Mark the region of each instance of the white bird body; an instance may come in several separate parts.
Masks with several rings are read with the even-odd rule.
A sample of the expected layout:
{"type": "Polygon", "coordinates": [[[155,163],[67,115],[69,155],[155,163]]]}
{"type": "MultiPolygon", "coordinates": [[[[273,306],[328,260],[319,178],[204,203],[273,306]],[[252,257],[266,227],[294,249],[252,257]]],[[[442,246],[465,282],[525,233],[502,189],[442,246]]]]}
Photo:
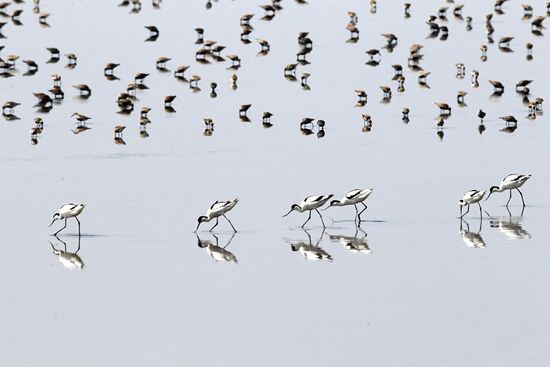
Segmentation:
{"type": "Polygon", "coordinates": [[[471,203],[472,204],[478,204],[480,211],[480,216],[482,216],[482,209],[480,203],[479,203],[483,198],[485,194],[485,191],[481,191],[477,190],[473,189],[475,190],[470,190],[466,192],[461,200],[459,200],[460,212],[460,217],[462,218],[469,212],[471,203]],[[467,205],[467,210],[463,215],[462,212],[462,208],[467,205]]]}
{"type": "Polygon", "coordinates": [[[83,210],[85,206],[84,204],[74,204],[71,203],[63,205],[59,210],[58,213],[61,219],[69,218],[78,216],[83,210]]]}
{"type": "Polygon", "coordinates": [[[329,205],[325,210],[333,206],[347,206],[354,205],[356,212],[356,216],[359,220],[359,223],[361,223],[361,215],[367,208],[366,204],[363,202],[372,194],[373,190],[371,187],[366,189],[354,189],[350,191],[340,200],[335,200],[331,201],[329,205]],[[365,207],[360,212],[358,211],[357,204],[361,204],[365,207]]]}
{"type": "Polygon", "coordinates": [[[57,235],[61,231],[67,226],[67,218],[75,218],[78,224],[79,233],[80,235],[80,222],[78,217],[82,212],[86,204],[76,204],[70,203],[64,205],[53,215],[53,219],[50,226],[57,220],[65,219],[64,226],[53,235],[57,235]]]}
{"type": "Polygon", "coordinates": [[[297,251],[303,254],[306,259],[312,261],[332,261],[332,256],[320,247],[308,244],[304,242],[300,242],[291,245],[292,251],[297,251]]]}
{"type": "Polygon", "coordinates": [[[302,229],[311,218],[311,211],[315,210],[319,215],[324,228],[326,228],[321,214],[318,210],[318,208],[322,207],[329,199],[333,197],[333,193],[328,195],[315,195],[306,197],[300,204],[293,204],[289,212],[282,216],[285,217],[293,211],[297,211],[301,213],[308,211],[309,213],[308,218],[302,226],[302,229]]]}
{"type": "Polygon", "coordinates": [[[487,200],[493,192],[501,192],[509,190],[510,194],[506,207],[507,207],[511,199],[512,195],[512,190],[517,190],[520,194],[522,201],[523,206],[525,206],[525,201],[524,203],[523,195],[519,189],[532,175],[509,174],[500,182],[499,186],[492,186],[489,190],[489,194],[486,199],[487,200]]]}
{"type": "Polygon", "coordinates": [[[485,191],[473,190],[469,190],[471,191],[466,192],[463,197],[459,202],[460,206],[464,206],[477,203],[481,201],[485,195],[485,191]]]}
{"type": "Polygon", "coordinates": [[[315,195],[307,197],[298,205],[300,207],[295,209],[296,210],[300,212],[309,211],[317,209],[323,206],[333,195],[329,195],[315,195]]]}
{"type": "Polygon", "coordinates": [[[505,177],[501,182],[497,191],[500,192],[507,190],[516,189],[522,186],[531,176],[531,175],[510,174],[505,177]]]}
{"type": "Polygon", "coordinates": [[[200,226],[201,222],[208,222],[216,218],[216,224],[209,230],[212,231],[218,224],[218,220],[221,215],[228,221],[235,232],[236,230],[229,219],[224,215],[228,212],[235,207],[239,200],[238,198],[233,200],[223,201],[217,201],[213,204],[210,207],[207,211],[205,216],[200,216],[198,219],[198,224],[195,231],[197,231],[200,226]]]}
{"type": "Polygon", "coordinates": [[[227,201],[223,201],[221,202],[217,201],[213,204],[211,206],[206,212],[206,216],[211,220],[217,217],[221,216],[229,211],[234,207],[235,207],[239,200],[238,198],[233,200],[227,201]]]}

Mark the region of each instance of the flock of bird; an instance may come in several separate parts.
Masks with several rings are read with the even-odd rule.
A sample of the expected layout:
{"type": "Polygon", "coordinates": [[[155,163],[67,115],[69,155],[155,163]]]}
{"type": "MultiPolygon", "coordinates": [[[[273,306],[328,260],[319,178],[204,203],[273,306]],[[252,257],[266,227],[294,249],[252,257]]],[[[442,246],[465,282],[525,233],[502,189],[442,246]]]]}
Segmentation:
{"type": "MultiPolygon", "coordinates": [[[[373,189],[354,189],[338,200],[331,200],[333,195],[312,195],[293,205],[284,217],[294,211],[309,214],[302,228],[310,221],[313,210],[317,213],[324,229],[326,226],[320,211],[339,206],[354,206],[357,229],[361,224],[361,215],[367,208],[365,201],[372,193],[373,189]]],[[[387,83],[396,82],[398,86],[379,85],[383,103],[390,103],[394,93],[405,93],[406,68],[413,72],[420,87],[429,88],[428,79],[431,73],[422,67],[424,44],[410,44],[407,61],[392,65],[393,75],[387,83]]],[[[153,71],[147,70],[135,73],[114,101],[120,114],[131,115],[138,109],[139,134],[143,139],[149,136],[147,126],[153,122],[149,118],[151,106],[139,105],[138,93],[149,88],[145,83],[153,71]]],[[[230,89],[238,90],[238,72],[241,67],[241,56],[232,53],[224,54],[226,46],[214,40],[205,39],[206,29],[195,27],[197,48],[194,61],[198,64],[231,63],[227,68],[231,73],[230,89]]],[[[47,90],[33,93],[36,100],[34,107],[41,115],[34,118],[31,130],[31,144],[38,144],[38,137],[43,131],[50,111],[64,101],[66,93],[62,86],[63,75],[55,73],[51,76],[52,84],[47,90]]],[[[439,7],[426,21],[428,38],[445,41],[449,38],[448,12],[455,18],[465,20],[465,31],[471,31],[474,17],[462,15],[468,9],[462,4],[455,4],[453,0],[447,0],[448,6],[439,7]]],[[[508,207],[514,189],[519,193],[524,207],[525,203],[520,188],[532,175],[510,174],[497,186],[493,186],[487,191],[471,190],[465,193],[459,204],[461,219],[469,212],[471,205],[477,204],[482,217],[481,201],[495,192],[509,191],[508,207]]],[[[307,59],[313,50],[313,41],[308,31],[298,33],[296,59],[282,68],[282,76],[292,83],[300,80],[300,88],[307,92],[311,90],[307,80],[311,75],[307,72],[297,73],[302,67],[312,63],[307,59]]],[[[511,43],[516,39],[512,36],[503,36],[495,42],[493,38],[495,31],[494,17],[504,14],[504,7],[508,0],[494,0],[494,12],[484,16],[486,38],[480,46],[480,62],[487,62],[489,46],[495,44],[504,54],[512,52],[511,43]]],[[[192,67],[190,63],[177,66],[172,71],[167,67],[173,58],[159,55],[154,67],[159,73],[172,72],[174,79],[187,84],[193,93],[202,92],[199,82],[204,78],[197,74],[186,75],[192,67]]],[[[532,120],[543,114],[543,97],[531,97],[532,80],[522,79],[515,84],[515,92],[521,96],[527,113],[525,118],[532,120]]],[[[12,27],[5,21],[0,22],[0,39],[6,38],[3,32],[9,32],[22,25],[20,17],[24,9],[15,7],[22,6],[23,0],[0,2],[0,18],[11,19],[12,27]]],[[[199,218],[195,232],[205,222],[216,221],[210,231],[216,228],[221,216],[236,230],[226,214],[236,206],[239,199],[224,201],[217,201],[199,218]]],[[[550,14],[550,1],[546,6],[546,14],[534,16],[532,5],[523,4],[523,20],[530,20],[531,33],[538,37],[543,37],[544,21],[550,14]]],[[[302,117],[296,125],[304,136],[316,133],[317,138],[324,137],[327,123],[323,118],[302,117]]],[[[7,45],[0,45],[0,76],[4,78],[17,77],[20,56],[13,52],[3,57],[2,52],[7,45]]],[[[86,207],[82,204],[66,204],[55,213],[51,225],[58,220],[64,220],[64,226],[53,234],[57,235],[65,228],[69,218],[75,218],[80,232],[79,216],[86,207]]],[[[454,105],[448,102],[434,101],[437,113],[435,127],[438,135],[442,140],[444,126],[451,116],[454,105]]],[[[242,15],[240,41],[245,45],[255,43],[250,39],[255,30],[252,23],[256,15],[253,11],[242,15]]],[[[348,44],[358,44],[361,30],[357,11],[348,11],[349,21],[345,28],[349,33],[348,44]]],[[[264,12],[259,21],[270,22],[283,10],[282,0],[273,0],[259,8],[264,12]]],[[[17,109],[26,102],[7,100],[2,105],[2,115],[8,121],[18,121],[17,109]]],[[[91,129],[87,124],[91,117],[78,111],[69,116],[74,119],[73,134],[79,134],[91,129]]],[[[372,48],[366,51],[366,66],[377,67],[383,64],[383,55],[380,49],[372,48]]],[[[108,82],[117,81],[116,71],[120,67],[132,68],[117,62],[107,62],[102,73],[108,82]]],[[[75,96],[82,99],[93,99],[93,90],[87,83],[73,84],[75,96]]],[[[389,53],[399,46],[399,35],[383,32],[384,45],[382,49],[389,53]]],[[[48,28],[50,14],[40,12],[40,0],[34,0],[33,12],[41,26],[48,28]]],[[[354,107],[362,109],[367,107],[370,93],[357,87],[354,91],[357,99],[354,107]]],[[[504,115],[499,118],[506,123],[502,131],[513,133],[521,122],[513,115],[504,115]]],[[[156,42],[161,35],[161,27],[148,24],[143,26],[148,33],[145,42],[156,42]]],[[[235,118],[243,122],[251,122],[248,113],[252,105],[244,102],[235,111],[235,118]]],[[[166,113],[177,113],[173,105],[177,95],[167,95],[158,103],[166,113]]],[[[21,59],[26,66],[25,77],[31,77],[40,71],[40,63],[30,59],[21,59]]],[[[256,38],[259,49],[257,56],[268,57],[271,51],[271,44],[268,39],[256,38]]],[[[115,144],[126,145],[123,136],[126,125],[114,124],[113,129],[115,144]]],[[[142,11],[142,0],[122,0],[119,7],[131,7],[131,14],[142,11]]],[[[56,47],[44,47],[49,54],[48,64],[57,64],[62,57],[62,52],[56,47]]],[[[78,69],[78,57],[73,53],[65,53],[67,73],[78,69]]],[[[500,80],[487,80],[493,88],[493,97],[501,97],[507,88],[500,80]]],[[[372,131],[374,118],[369,113],[361,113],[362,132],[372,131]]],[[[275,114],[269,111],[262,111],[263,128],[272,128],[275,114]]],[[[213,134],[215,121],[206,115],[203,119],[205,137],[213,134]]],[[[467,107],[466,98],[469,91],[461,90],[456,92],[456,107],[467,107]]],[[[485,130],[484,121],[488,114],[482,109],[475,108],[479,119],[478,131],[481,135],[485,130]]],[[[471,68],[471,88],[479,87],[480,71],[471,68]]],[[[455,78],[466,78],[466,64],[457,62],[455,78]]],[[[409,3],[403,3],[403,15],[405,19],[412,18],[413,6],[409,3]]],[[[401,109],[403,122],[409,124],[411,109],[405,105],[401,109]]],[[[526,43],[526,61],[533,60],[534,43],[526,43]]],[[[210,82],[210,98],[218,98],[218,82],[210,82]]],[[[376,0],[370,0],[370,13],[376,14],[378,5],[376,0]]],[[[160,8],[163,0],[152,0],[153,7],[160,8]]],[[[212,248],[211,244],[202,243],[199,239],[200,247],[212,248]]],[[[294,0],[297,4],[306,5],[306,0],[294,0]]],[[[212,8],[213,2],[208,0],[206,4],[207,9],[212,8]]]]}
{"type": "MultiPolygon", "coordinates": [[[[355,206],[355,216],[354,220],[356,231],[354,236],[330,235],[331,240],[342,243],[348,251],[369,254],[371,250],[365,240],[367,234],[361,228],[361,215],[367,208],[365,201],[373,193],[373,189],[368,189],[354,189],[345,194],[342,199],[329,201],[334,195],[318,195],[308,196],[298,204],[292,204],[290,211],[282,216],[285,217],[293,211],[301,213],[308,211],[308,217],[301,227],[309,238],[308,242],[299,242],[291,243],[291,250],[302,253],[306,259],[314,261],[332,261],[332,256],[318,245],[323,237],[326,227],[319,209],[329,203],[322,211],[337,206],[355,206]],[[312,244],[311,236],[305,227],[311,218],[312,210],[318,214],[322,224],[322,233],[316,244],[312,244]],[[362,210],[358,210],[358,205],[362,205],[362,210]],[[364,235],[358,238],[359,231],[364,235]]],[[[58,258],[62,264],[69,268],[84,268],[84,263],[78,254],[80,247],[81,230],[79,216],[85,208],[85,204],[74,204],[70,203],[62,206],[53,216],[50,227],[58,220],[65,221],[63,226],[52,235],[64,245],[64,250],[56,247],[50,242],[53,252],[58,258]],[[58,237],[59,233],[67,227],[67,220],[74,217],[78,224],[78,249],[74,252],[68,251],[66,243],[58,237]]],[[[216,261],[238,263],[236,256],[226,248],[231,242],[237,231],[226,214],[236,206],[240,199],[236,198],[228,201],[217,201],[208,208],[205,215],[198,217],[198,223],[194,232],[196,233],[203,222],[209,222],[215,219],[215,223],[208,231],[212,232],[218,225],[220,217],[225,218],[233,230],[233,234],[225,246],[220,246],[218,242],[218,236],[213,233],[216,243],[201,239],[197,233],[198,247],[206,249],[207,253],[216,261]]],[[[459,202],[460,210],[460,232],[465,243],[471,247],[484,247],[485,244],[480,234],[481,228],[482,209],[480,203],[486,192],[477,190],[469,190],[459,202]],[[469,212],[471,204],[478,204],[480,212],[480,229],[476,232],[470,231],[468,223],[462,218],[469,212]],[[467,206],[467,211],[462,213],[463,206],[467,206]],[[463,222],[466,223],[467,229],[463,229],[463,222]]],[[[506,204],[507,210],[512,196],[512,190],[517,190],[521,197],[523,209],[525,205],[522,192],[518,189],[532,176],[528,175],[509,174],[503,179],[498,186],[491,186],[486,201],[493,192],[509,191],[509,198],[506,204]]],[[[529,235],[516,224],[511,223],[511,215],[508,222],[497,221],[496,226],[501,228],[510,238],[522,238],[529,235]]]]}
{"type": "MultiPolygon", "coordinates": [[[[241,57],[236,54],[221,55],[227,47],[216,41],[205,39],[206,29],[196,28],[197,39],[195,43],[199,46],[195,53],[195,63],[203,64],[231,62],[227,69],[233,72],[231,76],[231,89],[237,90],[238,71],[241,67],[241,57]]],[[[447,17],[450,12],[454,18],[464,20],[463,13],[468,9],[462,4],[455,4],[453,0],[446,0],[451,6],[439,7],[426,21],[428,28],[428,39],[447,40],[450,31],[447,17]]],[[[144,80],[151,75],[151,70],[137,73],[115,100],[119,113],[129,115],[137,108],[138,99],[137,95],[140,90],[149,89],[144,80]]],[[[494,17],[504,13],[505,0],[495,0],[493,13],[485,15],[486,42],[480,45],[482,63],[486,61],[489,45],[495,43],[500,51],[507,53],[512,52],[511,44],[513,36],[502,37],[496,42],[493,38],[495,27],[493,23],[494,17]]],[[[283,67],[284,77],[290,81],[297,81],[297,69],[310,63],[308,56],[313,50],[313,41],[308,32],[299,32],[297,39],[296,61],[283,67]]],[[[62,74],[52,74],[53,85],[45,92],[35,92],[37,112],[46,114],[65,99],[65,92],[62,88],[62,74]]],[[[533,81],[524,79],[517,82],[514,90],[523,97],[523,102],[528,109],[526,119],[533,119],[542,114],[544,98],[540,97],[532,98],[530,86],[533,81]]],[[[429,87],[428,78],[431,72],[423,69],[421,63],[425,56],[422,52],[424,45],[416,43],[411,45],[406,65],[412,72],[416,72],[418,84],[422,87],[429,87]]],[[[317,125],[317,138],[325,137],[326,120],[303,117],[297,124],[303,135],[312,135],[317,125]]],[[[174,79],[187,83],[194,93],[202,91],[198,83],[204,78],[194,73],[188,80],[186,73],[191,68],[190,64],[176,66],[173,72],[174,79]]],[[[437,113],[435,126],[438,135],[442,140],[444,124],[451,117],[453,106],[447,102],[436,101],[437,113]]],[[[533,16],[533,6],[523,3],[524,20],[531,20],[531,32],[536,36],[543,36],[545,15],[533,16]]],[[[12,52],[4,59],[0,56],[0,75],[6,78],[18,75],[17,63],[21,56],[12,52]]],[[[22,0],[0,2],[0,17],[9,18],[16,27],[22,25],[19,17],[24,9],[17,8],[10,14],[9,9],[21,4],[22,0]]],[[[252,12],[242,15],[240,22],[242,30],[240,41],[246,45],[254,42],[249,38],[254,31],[252,23],[256,14],[252,12]]],[[[351,33],[347,43],[358,43],[360,33],[358,12],[348,11],[349,21],[345,28],[351,33]]],[[[281,0],[272,0],[269,4],[261,5],[260,9],[264,12],[260,20],[266,22],[272,21],[283,8],[281,0]]],[[[143,105],[139,109],[139,135],[143,138],[148,137],[147,127],[152,121],[147,117],[152,107],[143,105]]],[[[7,121],[19,120],[15,110],[23,102],[8,100],[2,104],[3,115],[7,121]]],[[[403,64],[394,64],[392,81],[397,81],[397,93],[405,93],[405,77],[403,64]]],[[[72,130],[76,135],[90,129],[86,122],[92,118],[80,112],[74,112],[75,126],[72,130]]],[[[44,129],[46,117],[35,117],[34,124],[30,130],[32,144],[38,144],[38,137],[44,129]]],[[[383,49],[391,53],[400,44],[398,35],[391,33],[382,33],[385,43],[383,49]]],[[[374,67],[381,65],[383,56],[380,49],[373,48],[366,51],[368,58],[367,65],[374,67]]],[[[108,81],[120,80],[114,73],[122,64],[118,62],[108,62],[102,72],[108,81]]],[[[92,88],[86,83],[73,84],[77,97],[85,99],[92,98],[92,88]]],[[[511,133],[517,129],[519,122],[514,115],[499,116],[506,123],[502,131],[511,133]]],[[[40,12],[40,0],[34,0],[34,12],[43,27],[50,27],[48,21],[50,14],[40,12]]],[[[144,25],[149,34],[145,41],[154,43],[161,35],[161,29],[155,25],[144,25]]],[[[131,7],[131,14],[142,11],[142,0],[122,0],[120,7],[131,7]]],[[[159,56],[154,67],[159,72],[169,72],[168,63],[173,59],[168,56],[159,56]]],[[[34,76],[40,69],[39,63],[30,59],[24,59],[27,69],[23,76],[34,76]]],[[[257,56],[268,56],[271,50],[270,40],[256,38],[260,49],[257,56]]],[[[125,145],[123,135],[126,125],[116,124],[113,128],[115,143],[125,145]]],[[[46,62],[53,65],[60,60],[62,53],[57,47],[45,47],[51,58],[46,62]]],[[[168,114],[177,112],[172,104],[176,99],[177,95],[167,95],[163,101],[163,108],[168,114]]],[[[362,113],[362,132],[371,132],[374,118],[367,113],[362,113]]],[[[356,89],[357,107],[363,108],[367,105],[368,93],[362,89],[356,89]]],[[[210,117],[204,117],[204,136],[212,136],[216,122],[210,117]]],[[[494,88],[493,96],[502,96],[506,87],[499,80],[487,80],[494,88]]],[[[389,85],[381,85],[382,101],[389,104],[394,90],[389,85]]],[[[67,67],[71,71],[77,68],[79,58],[73,53],[66,53],[67,67]]],[[[238,110],[238,118],[244,122],[250,122],[247,113],[252,104],[242,104],[238,110]]],[[[272,118],[275,114],[265,110],[262,114],[262,127],[269,128],[274,125],[272,118]]],[[[466,107],[466,97],[469,91],[459,90],[456,102],[459,107],[466,107]]],[[[471,88],[479,87],[479,70],[471,69],[471,88]]],[[[456,63],[456,78],[465,78],[466,66],[462,63],[456,63]]],[[[309,90],[308,80],[310,73],[304,72],[299,76],[302,89],[309,90]]],[[[477,115],[480,119],[479,134],[485,131],[484,120],[487,113],[480,108],[477,115]]],[[[406,20],[412,17],[413,5],[405,2],[403,15],[406,20]]],[[[218,82],[210,82],[210,97],[217,98],[218,82]]],[[[527,60],[533,60],[534,43],[527,43],[527,60]]],[[[409,123],[410,107],[402,107],[403,122],[409,123]]],[[[466,31],[472,31],[473,16],[466,16],[466,31]]],[[[376,0],[370,0],[370,12],[376,14],[378,5],[376,0]]],[[[0,38],[5,38],[3,32],[9,22],[0,22],[0,38]]],[[[160,8],[163,0],[152,0],[153,7],[160,8]]],[[[304,0],[294,0],[302,6],[308,3],[304,0]]],[[[212,2],[207,0],[206,9],[212,8],[212,2]]],[[[550,14],[550,3],[547,3],[547,14],[550,14]]],[[[1,44],[0,52],[6,46],[1,44]]]]}

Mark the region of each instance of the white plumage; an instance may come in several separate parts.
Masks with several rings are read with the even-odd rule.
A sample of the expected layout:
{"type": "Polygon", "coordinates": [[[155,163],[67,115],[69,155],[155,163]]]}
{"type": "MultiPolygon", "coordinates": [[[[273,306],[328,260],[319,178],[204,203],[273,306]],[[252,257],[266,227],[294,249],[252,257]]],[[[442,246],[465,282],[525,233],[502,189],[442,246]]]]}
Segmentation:
{"type": "MultiPolygon", "coordinates": [[[[227,250],[223,247],[218,246],[217,241],[217,236],[216,239],[216,244],[209,240],[203,240],[197,237],[198,239],[198,247],[205,248],[207,252],[215,261],[220,262],[229,262],[238,263],[236,256],[231,252],[227,250]]],[[[231,241],[231,239],[228,244],[224,247],[227,247],[231,241]]]]}
{"type": "Polygon", "coordinates": [[[501,192],[509,190],[510,194],[506,206],[508,206],[512,196],[512,190],[514,189],[518,191],[521,197],[523,206],[525,206],[525,204],[522,192],[518,189],[531,177],[531,175],[511,174],[505,177],[500,183],[499,186],[492,186],[489,190],[489,194],[486,199],[487,200],[493,192],[501,192]]]}
{"type": "Polygon", "coordinates": [[[53,234],[56,235],[61,231],[66,228],[67,224],[67,219],[74,217],[78,223],[79,235],[80,233],[80,222],[77,215],[80,215],[84,208],[86,204],[76,204],[71,203],[63,205],[53,216],[53,219],[50,226],[57,220],[64,219],[65,221],[64,226],[53,234]]]}
{"type": "Polygon", "coordinates": [[[225,214],[235,207],[239,200],[237,197],[236,199],[227,201],[217,201],[213,204],[210,207],[207,211],[205,216],[200,216],[198,219],[198,224],[195,231],[199,229],[201,222],[208,222],[216,218],[216,224],[209,230],[212,231],[218,224],[218,220],[221,215],[228,221],[235,232],[237,232],[235,228],[225,214]]]}
{"type": "Polygon", "coordinates": [[[292,251],[297,251],[303,254],[305,258],[311,261],[332,261],[332,256],[320,247],[308,244],[304,242],[300,242],[291,245],[292,251]]]}
{"type": "Polygon", "coordinates": [[[308,219],[303,223],[302,228],[304,227],[307,222],[311,219],[311,211],[315,210],[319,215],[324,228],[326,228],[323,220],[322,216],[318,210],[318,208],[322,207],[329,199],[333,197],[333,194],[328,195],[315,195],[307,197],[299,204],[293,204],[289,212],[282,216],[285,217],[293,211],[297,211],[301,213],[307,211],[309,212],[308,219]]]}
{"type": "Polygon", "coordinates": [[[333,206],[347,206],[354,205],[356,212],[356,217],[361,223],[361,219],[360,215],[367,209],[367,205],[363,202],[372,194],[373,190],[371,187],[367,189],[355,189],[350,191],[340,200],[335,200],[331,201],[329,205],[325,210],[333,206]],[[361,204],[365,207],[359,212],[357,206],[357,204],[361,204]]]}
{"type": "Polygon", "coordinates": [[[479,207],[480,211],[480,217],[482,214],[482,209],[480,203],[479,203],[483,198],[485,194],[485,191],[473,190],[471,190],[466,192],[461,200],[459,200],[460,214],[461,219],[463,217],[468,213],[470,209],[470,205],[473,204],[477,203],[479,207]],[[462,212],[462,208],[467,205],[467,210],[463,215],[462,212]]]}

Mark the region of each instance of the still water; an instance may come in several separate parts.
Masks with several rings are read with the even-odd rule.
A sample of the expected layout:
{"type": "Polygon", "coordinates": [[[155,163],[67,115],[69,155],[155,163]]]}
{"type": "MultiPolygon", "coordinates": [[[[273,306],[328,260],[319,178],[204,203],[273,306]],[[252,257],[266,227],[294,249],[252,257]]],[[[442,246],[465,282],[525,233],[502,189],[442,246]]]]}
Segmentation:
{"type": "MultiPolygon", "coordinates": [[[[10,7],[24,9],[19,27],[9,22],[3,29],[2,58],[11,53],[40,64],[35,76],[23,76],[27,68],[19,59],[15,77],[0,79],[0,101],[21,101],[16,113],[20,120],[0,122],[1,211],[0,288],[3,299],[0,315],[0,364],[4,366],[115,365],[296,366],[300,365],[389,366],[546,366],[550,357],[549,234],[548,168],[550,131],[545,114],[527,121],[527,108],[513,89],[519,79],[533,79],[530,96],[547,98],[549,46],[544,37],[533,35],[518,2],[505,3],[505,14],[494,16],[495,40],[513,34],[512,54],[489,45],[487,62],[481,62],[479,46],[486,42],[483,17],[492,11],[492,2],[465,1],[464,16],[473,16],[472,31],[466,32],[465,22],[448,15],[449,39],[429,39],[425,20],[445,3],[412,1],[411,18],[404,19],[401,2],[380,2],[374,15],[365,1],[312,1],[306,6],[287,0],[272,21],[261,21],[260,2],[219,0],[208,11],[202,2],[165,1],[155,10],[148,1],[137,15],[113,3],[86,0],[75,2],[43,1],[40,11],[50,13],[48,29],[40,26],[30,3],[10,7]],[[360,230],[353,224],[354,208],[332,208],[323,213],[327,227],[324,231],[315,213],[305,231],[300,226],[308,214],[282,215],[308,195],[333,193],[337,199],[351,189],[374,187],[360,230]],[[506,210],[507,193],[495,194],[484,204],[484,217],[474,207],[461,222],[457,203],[467,189],[488,189],[509,173],[533,174],[522,190],[527,204],[523,212],[517,195],[506,210]],[[229,63],[196,64],[195,27],[205,28],[205,39],[216,40],[242,59],[237,90],[232,91],[229,63]],[[128,116],[117,114],[115,99],[139,71],[150,73],[135,107],[152,106],[147,139],[139,137],[138,111],[128,116]],[[195,236],[196,221],[215,200],[241,199],[229,215],[238,231],[237,235],[222,220],[214,237],[205,227],[195,236]],[[295,61],[300,31],[308,31],[314,43],[309,65],[299,65],[297,74],[310,73],[308,92],[283,77],[283,67],[295,61]],[[80,238],[74,220],[58,239],[49,235],[60,227],[47,228],[54,212],[65,202],[85,203],[80,238]],[[46,114],[35,111],[33,92],[47,92],[54,72],[62,75],[66,99],[46,114]],[[159,56],[171,57],[168,68],[189,64],[187,75],[201,75],[201,92],[193,94],[188,85],[154,69],[159,56]],[[427,89],[417,85],[417,74],[406,67],[410,44],[424,43],[422,67],[429,72],[427,89]],[[380,66],[368,67],[366,50],[383,46],[382,32],[397,34],[400,42],[392,53],[382,50],[380,66]],[[326,120],[325,137],[301,135],[297,123],[305,116],[326,120]],[[78,55],[77,68],[65,69],[65,59],[49,65],[47,46],[78,55]],[[434,102],[447,102],[454,108],[440,139],[434,120],[438,112],[434,102]],[[254,12],[252,44],[241,44],[239,17],[254,12]],[[359,42],[347,43],[348,9],[358,12],[359,42]],[[29,130],[38,115],[46,122],[37,145],[29,145],[29,130]],[[74,111],[90,116],[89,131],[74,135],[74,111]],[[391,64],[404,64],[405,92],[397,93],[391,64]],[[237,261],[216,262],[208,252],[213,246],[224,247],[237,261]],[[497,117],[510,114],[519,118],[519,127],[512,135],[501,131],[505,124],[497,117]],[[93,90],[90,99],[80,99],[71,85],[86,82],[93,90]],[[498,79],[507,87],[503,96],[494,98],[488,79],[498,79]],[[113,144],[113,126],[125,124],[124,145],[113,144]],[[300,249],[322,248],[321,261],[309,261],[300,249]],[[367,106],[357,108],[354,88],[367,90],[367,106]],[[250,103],[250,124],[239,121],[238,106],[250,103]],[[120,63],[111,82],[102,75],[107,62],[120,63]],[[156,42],[146,42],[148,25],[156,25],[161,33],[156,42]],[[369,133],[362,132],[362,113],[371,114],[374,125],[369,133]],[[272,51],[261,57],[256,37],[270,41],[272,51]],[[478,108],[487,111],[484,134],[478,134],[478,108]],[[203,117],[216,121],[212,136],[204,137],[203,117]],[[381,84],[393,87],[391,103],[382,103],[381,84]],[[162,109],[166,95],[177,95],[172,114],[162,109]],[[480,87],[471,88],[469,74],[473,68],[480,72],[480,87]],[[468,91],[465,108],[455,105],[458,90],[468,91]],[[262,128],[261,115],[271,111],[273,128],[262,128]],[[466,78],[457,80],[455,63],[466,64],[466,78]],[[526,61],[525,43],[534,43],[533,61],[526,61]],[[410,107],[410,123],[401,122],[401,108],[410,107]],[[209,83],[218,83],[218,98],[209,97],[209,83]]],[[[545,13],[544,2],[533,2],[535,16],[545,13]]]]}

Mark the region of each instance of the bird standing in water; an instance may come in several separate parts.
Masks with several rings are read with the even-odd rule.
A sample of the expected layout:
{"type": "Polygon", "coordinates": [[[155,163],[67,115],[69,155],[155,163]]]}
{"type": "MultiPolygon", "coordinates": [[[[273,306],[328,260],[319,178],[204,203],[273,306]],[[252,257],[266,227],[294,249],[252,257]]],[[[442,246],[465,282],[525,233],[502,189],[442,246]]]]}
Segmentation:
{"type": "Polygon", "coordinates": [[[64,226],[56,232],[54,233],[54,237],[55,236],[64,229],[66,228],[67,224],[67,218],[75,218],[78,224],[79,236],[80,234],[80,222],[77,215],[80,215],[84,208],[86,204],[74,204],[70,203],[62,206],[53,216],[53,220],[49,226],[51,227],[56,220],[64,219],[65,221],[64,226]]]}
{"type": "Polygon", "coordinates": [[[234,232],[238,232],[237,231],[231,222],[226,216],[225,213],[226,213],[235,207],[239,200],[237,197],[236,199],[227,201],[221,201],[223,202],[216,201],[207,211],[205,216],[200,216],[198,219],[198,224],[195,231],[196,232],[200,226],[202,222],[208,222],[216,218],[216,224],[209,230],[212,231],[218,224],[219,216],[223,216],[229,223],[234,231],[234,232]]]}

